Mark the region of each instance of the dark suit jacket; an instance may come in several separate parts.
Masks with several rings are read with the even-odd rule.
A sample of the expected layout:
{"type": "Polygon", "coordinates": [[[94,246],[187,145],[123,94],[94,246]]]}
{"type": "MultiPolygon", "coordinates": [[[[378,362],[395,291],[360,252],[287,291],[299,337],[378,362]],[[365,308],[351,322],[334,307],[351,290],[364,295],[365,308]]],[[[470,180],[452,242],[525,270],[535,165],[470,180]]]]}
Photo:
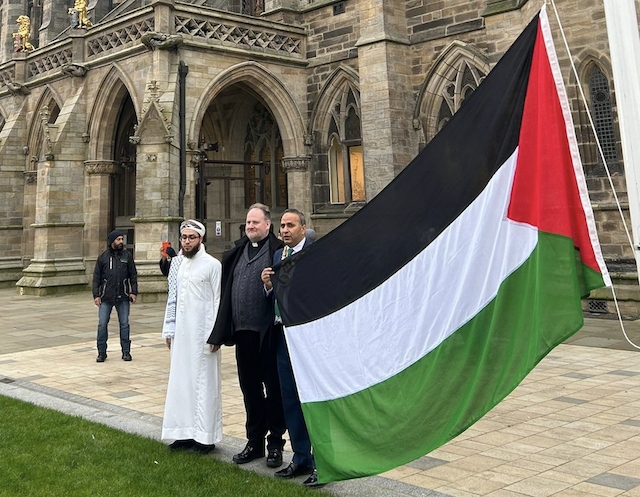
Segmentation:
{"type": "MultiPolygon", "coordinates": [[[[232,316],[232,304],[231,300],[233,279],[233,273],[245,247],[250,240],[244,235],[240,240],[236,241],[234,247],[223,254],[222,261],[222,275],[221,279],[222,293],[218,313],[214,327],[207,342],[210,344],[221,345],[233,345],[235,342],[234,337],[235,329],[232,316]]],[[[282,247],[282,242],[273,233],[269,233],[269,238],[268,242],[269,248],[269,252],[272,258],[275,251],[282,247]]],[[[262,341],[271,325],[268,325],[260,332],[262,341]]],[[[261,280],[256,283],[262,285],[261,280]]]]}
{"type": "MultiPolygon", "coordinates": [[[[273,266],[281,262],[282,258],[282,254],[285,247],[283,246],[275,251],[273,258],[273,266]]],[[[309,238],[305,238],[305,242],[303,245],[301,252],[313,243],[309,238]]],[[[271,291],[268,296],[275,304],[275,292],[271,291]]],[[[282,334],[282,328],[280,325],[278,332],[282,334]]]]}
{"type": "MultiPolygon", "coordinates": [[[[284,250],[284,246],[282,246],[282,247],[276,250],[273,256],[273,263],[274,265],[280,262],[281,262],[283,250],[284,250]]],[[[311,241],[307,238],[305,238],[305,242],[303,246],[301,251],[305,249],[314,242],[311,241]]]]}

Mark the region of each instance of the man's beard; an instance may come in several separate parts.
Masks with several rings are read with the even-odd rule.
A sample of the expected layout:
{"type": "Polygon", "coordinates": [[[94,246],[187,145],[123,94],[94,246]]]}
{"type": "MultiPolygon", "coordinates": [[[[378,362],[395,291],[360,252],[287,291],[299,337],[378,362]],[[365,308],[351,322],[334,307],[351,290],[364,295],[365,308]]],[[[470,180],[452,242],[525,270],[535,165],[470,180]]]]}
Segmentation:
{"type": "Polygon", "coordinates": [[[115,246],[114,245],[114,250],[122,250],[124,246],[123,242],[118,244],[114,244],[115,246]]]}
{"type": "Polygon", "coordinates": [[[193,246],[188,252],[183,246],[182,251],[183,255],[187,258],[193,258],[198,251],[200,250],[201,242],[198,242],[198,244],[193,246]]]}

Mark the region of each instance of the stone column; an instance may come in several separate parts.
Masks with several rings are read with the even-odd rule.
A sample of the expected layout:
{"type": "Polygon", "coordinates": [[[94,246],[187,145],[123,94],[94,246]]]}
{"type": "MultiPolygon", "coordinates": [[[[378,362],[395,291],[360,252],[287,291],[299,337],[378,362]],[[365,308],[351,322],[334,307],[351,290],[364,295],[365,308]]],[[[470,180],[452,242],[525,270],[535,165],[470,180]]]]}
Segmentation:
{"type": "MultiPolygon", "coordinates": [[[[24,266],[22,257],[23,241],[23,211],[25,203],[25,193],[29,186],[34,189],[34,185],[24,185],[31,177],[25,176],[25,165],[27,158],[28,150],[25,146],[25,124],[26,120],[23,113],[12,113],[8,117],[0,147],[0,201],[0,287],[12,287],[20,277],[24,266]]],[[[21,100],[24,96],[17,96],[16,99],[21,100]]]]}
{"type": "Polygon", "coordinates": [[[116,161],[106,160],[90,160],[84,162],[85,173],[84,186],[84,246],[85,262],[87,270],[87,278],[91,281],[93,269],[98,256],[107,248],[107,236],[110,228],[111,184],[111,178],[116,173],[118,165],[116,161]]]}
{"type": "Polygon", "coordinates": [[[33,226],[35,235],[34,256],[30,264],[22,273],[22,277],[17,283],[20,293],[40,296],[85,289],[88,282],[86,275],[82,250],[83,244],[82,197],[71,193],[72,185],[79,183],[76,173],[76,164],[57,164],[51,159],[38,163],[38,177],[36,199],[36,221],[33,226]]]}
{"type": "Polygon", "coordinates": [[[362,2],[360,13],[361,36],[357,43],[361,101],[361,121],[364,158],[366,199],[370,200],[382,190],[413,158],[418,150],[411,128],[412,94],[406,90],[411,87],[411,75],[410,58],[407,52],[408,41],[406,30],[405,4],[397,2],[388,2],[381,0],[374,0],[369,2],[362,2]]]}
{"type": "Polygon", "coordinates": [[[23,267],[21,254],[23,227],[20,215],[22,196],[16,193],[24,188],[23,172],[17,171],[7,171],[8,168],[0,167],[0,207],[2,205],[3,217],[0,223],[0,237],[2,248],[0,255],[0,288],[8,288],[13,286],[20,277],[23,267]]]}
{"type": "MultiPolygon", "coordinates": [[[[179,116],[179,81],[178,77],[179,57],[171,43],[147,46],[152,52],[152,62],[144,98],[145,105],[140,114],[135,136],[130,137],[130,141],[137,144],[136,167],[136,214],[132,221],[135,225],[135,259],[138,272],[140,298],[142,302],[166,301],[167,279],[161,273],[158,265],[162,240],[169,240],[177,251],[179,223],[183,220],[179,212],[180,163],[179,116]]],[[[170,35],[172,30],[171,4],[157,3],[154,9],[155,28],[157,32],[170,35]]],[[[187,103],[187,115],[190,110],[187,103]]],[[[188,201],[185,197],[185,207],[188,201]]]]}
{"type": "MultiPolygon", "coordinates": [[[[42,149],[44,160],[37,164],[37,177],[34,232],[34,256],[17,285],[22,293],[45,295],[85,289],[87,282],[85,271],[83,248],[83,222],[84,192],[76,187],[83,184],[85,150],[80,146],[57,147],[58,139],[67,144],[75,143],[78,134],[67,128],[63,137],[59,136],[61,125],[49,123],[49,110],[45,105],[40,112],[41,123],[43,134],[42,149]]],[[[77,112],[61,112],[58,119],[61,123],[81,115],[81,109],[76,109],[77,112]]]]}
{"type": "Polygon", "coordinates": [[[299,156],[297,157],[283,157],[282,162],[282,167],[287,176],[288,198],[288,203],[289,207],[301,210],[309,220],[312,212],[311,183],[309,172],[310,156],[299,156]]]}
{"type": "Polygon", "coordinates": [[[136,167],[136,216],[130,220],[135,224],[135,259],[138,272],[140,299],[144,302],[151,302],[166,299],[167,281],[160,271],[158,263],[162,241],[169,240],[174,247],[178,247],[178,235],[179,223],[182,219],[178,211],[179,181],[179,150],[172,130],[178,128],[169,124],[171,116],[167,110],[173,107],[167,100],[174,91],[162,91],[156,80],[147,85],[149,106],[143,109],[136,136],[129,138],[137,144],[136,167]]]}
{"type": "Polygon", "coordinates": [[[22,0],[4,0],[2,3],[1,18],[3,30],[2,31],[2,54],[1,58],[2,62],[7,62],[12,59],[14,52],[14,46],[13,33],[17,32],[18,27],[16,23],[17,18],[21,15],[27,15],[26,9],[22,0]]]}
{"type": "Polygon", "coordinates": [[[64,30],[70,26],[70,17],[68,13],[68,9],[73,6],[74,2],[67,0],[44,0],[42,8],[42,23],[40,27],[39,40],[40,46],[44,46],[50,42],[64,30]]]}
{"type": "Polygon", "coordinates": [[[135,226],[135,258],[138,275],[140,298],[141,302],[152,302],[166,300],[167,280],[161,273],[158,265],[162,240],[169,240],[177,252],[179,223],[184,219],[178,216],[178,154],[173,145],[166,143],[155,143],[152,138],[147,137],[148,141],[144,140],[138,146],[137,160],[136,217],[131,219],[135,226]]]}
{"type": "MultiPolygon", "coordinates": [[[[22,242],[22,252],[23,268],[27,265],[34,256],[34,229],[32,226],[35,222],[35,209],[37,194],[37,171],[33,170],[23,172],[24,179],[23,223],[22,242]]],[[[17,281],[20,276],[18,276],[17,281]]]]}

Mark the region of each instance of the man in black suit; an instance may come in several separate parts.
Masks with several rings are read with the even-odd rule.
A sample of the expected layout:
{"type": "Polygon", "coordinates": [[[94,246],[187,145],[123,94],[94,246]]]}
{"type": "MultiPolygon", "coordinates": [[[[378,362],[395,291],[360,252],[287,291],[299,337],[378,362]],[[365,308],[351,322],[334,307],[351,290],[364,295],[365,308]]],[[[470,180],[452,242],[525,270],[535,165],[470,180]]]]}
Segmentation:
{"type": "Polygon", "coordinates": [[[223,254],[222,263],[222,294],[217,319],[208,341],[214,352],[223,344],[235,346],[239,382],[245,403],[247,444],[241,452],[233,456],[233,461],[240,465],[265,456],[265,436],[267,440],[267,466],[274,468],[282,466],[282,450],[285,442],[283,436],[286,430],[276,360],[276,349],[271,333],[273,325],[273,301],[264,298],[264,290],[260,280],[262,270],[272,262],[274,252],[283,245],[270,231],[271,224],[269,207],[262,204],[254,204],[249,209],[246,217],[245,236],[238,240],[233,248],[223,254]]]}
{"type": "MultiPolygon", "coordinates": [[[[285,417],[291,443],[294,454],[292,462],[285,468],[276,472],[273,476],[281,478],[291,478],[301,475],[310,475],[302,484],[306,486],[317,486],[317,474],[311,448],[311,444],[304,419],[298,394],[279,313],[278,302],[274,305],[275,316],[274,335],[276,342],[276,348],[277,362],[285,417]]],[[[285,246],[274,253],[273,263],[275,264],[300,251],[307,247],[311,242],[306,236],[306,221],[303,213],[296,209],[286,209],[281,219],[280,234],[285,246]]],[[[271,267],[263,269],[261,276],[268,297],[272,296],[272,286],[271,277],[274,273],[271,267]]]]}

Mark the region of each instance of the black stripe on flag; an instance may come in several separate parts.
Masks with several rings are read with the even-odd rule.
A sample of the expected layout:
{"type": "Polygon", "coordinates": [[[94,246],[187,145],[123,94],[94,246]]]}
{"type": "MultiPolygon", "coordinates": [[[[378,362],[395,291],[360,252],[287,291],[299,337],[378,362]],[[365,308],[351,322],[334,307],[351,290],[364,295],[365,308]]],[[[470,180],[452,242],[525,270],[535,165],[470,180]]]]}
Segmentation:
{"type": "Polygon", "coordinates": [[[536,16],[518,39],[443,129],[404,170],[371,201],[351,218],[305,250],[276,267],[275,290],[285,324],[294,325],[309,322],[339,310],[375,288],[395,273],[422,251],[476,199],[501,165],[512,155],[518,144],[524,102],[539,18],[536,16]]]}

